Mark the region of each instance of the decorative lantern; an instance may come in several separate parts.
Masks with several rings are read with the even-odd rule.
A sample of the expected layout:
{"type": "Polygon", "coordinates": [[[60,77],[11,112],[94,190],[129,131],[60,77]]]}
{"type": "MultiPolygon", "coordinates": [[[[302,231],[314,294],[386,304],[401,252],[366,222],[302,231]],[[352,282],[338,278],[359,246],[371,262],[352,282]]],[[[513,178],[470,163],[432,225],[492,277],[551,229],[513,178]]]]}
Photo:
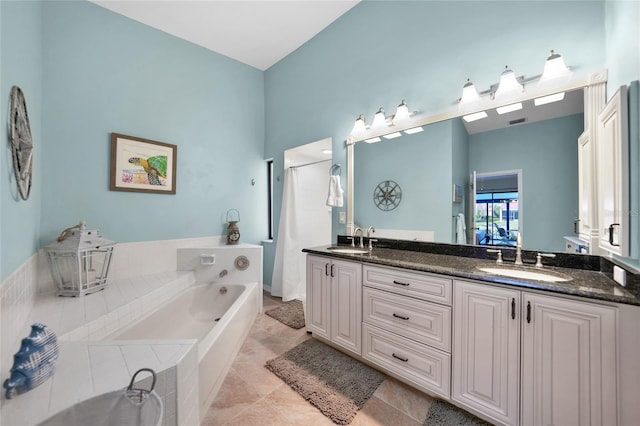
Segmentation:
{"type": "Polygon", "coordinates": [[[99,229],[90,230],[86,229],[86,224],[83,220],[80,224],[63,231],[56,242],[44,247],[49,263],[52,275],[57,287],[57,296],[79,296],[94,293],[107,287],[107,278],[113,249],[116,243],[100,236],[99,229]]]}
{"type": "Polygon", "coordinates": [[[240,238],[240,233],[239,228],[237,224],[240,220],[239,213],[237,209],[229,209],[227,213],[226,217],[228,225],[227,232],[227,245],[234,245],[238,243],[240,238]],[[235,217],[231,213],[235,211],[235,217]],[[232,217],[230,220],[230,216],[232,217]]]}

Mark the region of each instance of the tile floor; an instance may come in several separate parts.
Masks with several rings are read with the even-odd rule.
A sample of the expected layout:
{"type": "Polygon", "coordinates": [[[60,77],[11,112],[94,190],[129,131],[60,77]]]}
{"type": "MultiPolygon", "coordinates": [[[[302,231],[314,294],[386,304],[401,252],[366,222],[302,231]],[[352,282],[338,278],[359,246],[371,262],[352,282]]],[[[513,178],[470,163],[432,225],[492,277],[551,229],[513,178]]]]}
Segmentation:
{"type": "MultiPolygon", "coordinates": [[[[264,367],[265,362],[283,353],[310,337],[304,329],[295,330],[262,313],[257,318],[249,335],[236,358],[216,398],[210,407],[201,426],[236,425],[276,425],[280,426],[299,425],[334,425],[320,411],[307,402],[287,385],[264,367]]],[[[388,376],[351,422],[352,426],[373,426],[377,425],[414,426],[422,425],[432,399],[388,376]]],[[[265,311],[283,302],[265,293],[264,298],[265,311]]]]}

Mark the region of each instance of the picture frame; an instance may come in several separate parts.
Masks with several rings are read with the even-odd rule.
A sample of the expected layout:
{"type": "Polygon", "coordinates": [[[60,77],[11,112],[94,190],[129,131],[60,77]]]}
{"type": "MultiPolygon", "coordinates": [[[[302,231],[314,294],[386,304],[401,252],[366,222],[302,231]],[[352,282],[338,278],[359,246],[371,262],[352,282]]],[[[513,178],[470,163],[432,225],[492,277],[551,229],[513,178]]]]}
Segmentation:
{"type": "Polygon", "coordinates": [[[115,133],[111,133],[111,157],[110,190],[115,191],[141,192],[169,194],[176,194],[176,188],[177,145],[115,133]]]}
{"type": "Polygon", "coordinates": [[[461,203],[463,199],[463,188],[462,186],[457,184],[453,184],[452,197],[452,201],[455,203],[461,203]]]}

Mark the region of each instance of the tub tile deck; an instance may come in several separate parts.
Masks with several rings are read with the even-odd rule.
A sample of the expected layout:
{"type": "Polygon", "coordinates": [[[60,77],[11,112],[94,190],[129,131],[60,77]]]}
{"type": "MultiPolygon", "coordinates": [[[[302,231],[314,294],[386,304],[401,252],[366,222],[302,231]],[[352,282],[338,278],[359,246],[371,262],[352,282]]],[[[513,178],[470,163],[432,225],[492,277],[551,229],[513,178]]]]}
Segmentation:
{"type": "MultiPolygon", "coordinates": [[[[300,343],[310,338],[305,329],[295,330],[264,314],[260,314],[255,321],[250,333],[239,352],[217,396],[202,421],[201,426],[264,425],[292,426],[297,425],[334,425],[331,421],[264,367],[265,362],[285,352],[300,343]]],[[[355,426],[396,425],[418,426],[422,424],[432,399],[426,395],[387,376],[384,381],[374,394],[357,414],[351,424],[355,426]]],[[[264,293],[264,307],[265,311],[282,303],[280,300],[264,293]]]]}

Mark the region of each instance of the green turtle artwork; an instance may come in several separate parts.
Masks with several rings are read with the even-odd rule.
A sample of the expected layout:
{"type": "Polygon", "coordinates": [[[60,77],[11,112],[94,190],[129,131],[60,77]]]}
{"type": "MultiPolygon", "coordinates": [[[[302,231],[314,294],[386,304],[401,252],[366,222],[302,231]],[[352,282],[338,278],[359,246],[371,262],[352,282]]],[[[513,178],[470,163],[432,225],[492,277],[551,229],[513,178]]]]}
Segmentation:
{"type": "Polygon", "coordinates": [[[167,156],[154,156],[146,159],[138,157],[132,157],[128,160],[131,164],[143,167],[148,177],[148,181],[150,185],[162,185],[160,178],[167,178],[167,156]]]}

